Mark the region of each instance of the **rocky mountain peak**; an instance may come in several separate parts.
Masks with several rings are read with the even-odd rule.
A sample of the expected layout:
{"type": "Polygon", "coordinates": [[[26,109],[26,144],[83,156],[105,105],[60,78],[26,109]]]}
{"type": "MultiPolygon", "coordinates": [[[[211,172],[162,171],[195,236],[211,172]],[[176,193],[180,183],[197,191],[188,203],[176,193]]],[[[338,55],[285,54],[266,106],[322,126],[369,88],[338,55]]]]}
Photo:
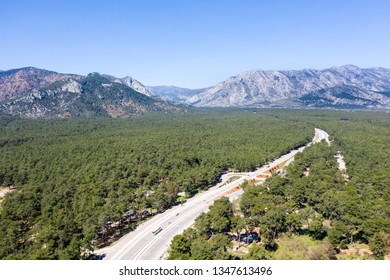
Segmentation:
{"type": "Polygon", "coordinates": [[[310,69],[296,70],[253,70],[244,72],[230,78],[194,96],[190,97],[187,101],[190,105],[205,107],[246,107],[250,106],[257,107],[305,107],[309,106],[320,107],[339,108],[339,105],[346,108],[351,107],[384,109],[390,107],[390,101],[386,92],[390,92],[390,70],[383,68],[375,68],[363,69],[353,65],[345,65],[321,70],[310,69]],[[318,103],[318,96],[325,91],[328,95],[326,103],[318,103]],[[340,89],[343,89],[347,100],[340,98],[340,89]],[[308,98],[311,94],[313,99],[308,98]],[[335,96],[331,97],[333,91],[335,96]],[[301,101],[303,96],[305,101],[301,101]]]}

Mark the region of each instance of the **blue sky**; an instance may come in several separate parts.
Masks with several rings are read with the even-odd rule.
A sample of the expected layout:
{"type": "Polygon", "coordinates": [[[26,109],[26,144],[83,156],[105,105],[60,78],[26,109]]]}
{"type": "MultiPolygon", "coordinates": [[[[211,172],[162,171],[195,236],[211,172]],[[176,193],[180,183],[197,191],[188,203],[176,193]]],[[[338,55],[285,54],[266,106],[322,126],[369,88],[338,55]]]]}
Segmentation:
{"type": "Polygon", "coordinates": [[[254,69],[293,69],[314,68],[319,69],[346,64],[353,64],[363,68],[380,66],[390,68],[390,1],[385,0],[351,1],[293,1],[249,0],[233,1],[205,0],[189,1],[139,0],[115,1],[35,1],[0,1],[0,69],[5,70],[27,66],[33,66],[59,72],[86,74],[90,72],[99,72],[121,77],[129,75],[148,85],[173,85],[192,88],[211,86],[243,71],[254,69]]]}

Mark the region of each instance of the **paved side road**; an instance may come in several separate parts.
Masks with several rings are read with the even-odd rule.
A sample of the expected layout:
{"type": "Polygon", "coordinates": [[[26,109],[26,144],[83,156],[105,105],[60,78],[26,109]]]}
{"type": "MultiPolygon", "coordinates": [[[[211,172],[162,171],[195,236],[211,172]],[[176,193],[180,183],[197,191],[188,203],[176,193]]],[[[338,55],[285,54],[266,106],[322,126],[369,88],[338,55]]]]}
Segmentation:
{"type": "MultiPolygon", "coordinates": [[[[196,218],[203,212],[207,211],[210,205],[217,199],[222,196],[226,196],[232,199],[234,199],[241,195],[243,191],[238,187],[246,180],[250,180],[263,173],[269,169],[294,158],[295,154],[302,151],[305,147],[294,150],[270,163],[269,166],[264,166],[226,185],[222,182],[211,188],[187,200],[185,204],[176,206],[162,213],[155,216],[141,225],[134,231],[124,236],[111,246],[98,250],[94,253],[105,255],[104,259],[111,260],[119,259],[126,260],[157,260],[162,258],[175,235],[180,234],[187,228],[191,226],[196,218]]],[[[317,143],[324,139],[329,143],[329,135],[324,131],[316,128],[314,137],[311,143],[317,143]]]]}

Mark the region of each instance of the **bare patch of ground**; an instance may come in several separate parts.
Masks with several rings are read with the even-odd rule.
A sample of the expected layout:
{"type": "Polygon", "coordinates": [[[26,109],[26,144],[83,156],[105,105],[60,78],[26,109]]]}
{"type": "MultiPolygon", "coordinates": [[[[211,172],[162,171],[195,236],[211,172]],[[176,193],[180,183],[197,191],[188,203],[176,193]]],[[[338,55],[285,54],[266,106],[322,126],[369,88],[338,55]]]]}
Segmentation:
{"type": "Polygon", "coordinates": [[[365,260],[370,259],[374,259],[374,255],[373,253],[367,244],[355,243],[349,245],[347,249],[341,249],[339,253],[337,255],[337,259],[345,260],[356,259],[365,260]]]}
{"type": "Polygon", "coordinates": [[[346,163],[345,163],[343,155],[342,156],[341,151],[338,151],[335,157],[337,161],[339,169],[342,173],[342,175],[345,181],[347,182],[349,181],[349,177],[347,173],[346,172],[346,163]]]}
{"type": "Polygon", "coordinates": [[[6,194],[16,189],[14,188],[16,187],[10,186],[0,186],[0,203],[3,200],[6,194]]]}

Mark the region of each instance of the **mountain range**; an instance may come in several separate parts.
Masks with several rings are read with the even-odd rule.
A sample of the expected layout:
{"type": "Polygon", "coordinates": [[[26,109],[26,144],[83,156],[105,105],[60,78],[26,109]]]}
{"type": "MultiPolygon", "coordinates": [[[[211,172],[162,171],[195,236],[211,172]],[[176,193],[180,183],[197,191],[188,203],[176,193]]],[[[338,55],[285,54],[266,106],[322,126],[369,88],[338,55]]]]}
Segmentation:
{"type": "Polygon", "coordinates": [[[110,75],[95,73],[91,73],[85,76],[73,74],[63,74],[51,71],[29,67],[4,71],[0,71],[0,111],[13,115],[29,118],[39,118],[86,116],[108,116],[116,118],[129,117],[149,112],[182,112],[186,110],[185,106],[206,107],[298,108],[362,109],[385,110],[390,109],[390,69],[382,68],[370,68],[364,69],[351,65],[347,65],[320,70],[311,69],[274,71],[254,70],[241,73],[211,87],[200,89],[189,89],[172,86],[146,86],[137,80],[131,77],[118,78],[110,75]]]}
{"type": "Polygon", "coordinates": [[[254,107],[311,108],[379,109],[390,109],[390,69],[380,68],[372,68],[364,69],[351,65],[349,65],[321,70],[310,69],[283,71],[248,71],[232,77],[186,100],[187,104],[202,107],[254,107]]]}
{"type": "Polygon", "coordinates": [[[126,118],[148,112],[179,112],[185,109],[164,101],[154,96],[154,94],[139,82],[131,77],[127,77],[120,79],[107,75],[96,73],[91,73],[85,76],[70,74],[62,74],[32,67],[23,68],[0,72],[0,110],[9,114],[29,118],[73,117],[78,116],[109,116],[115,118],[126,118]]]}

